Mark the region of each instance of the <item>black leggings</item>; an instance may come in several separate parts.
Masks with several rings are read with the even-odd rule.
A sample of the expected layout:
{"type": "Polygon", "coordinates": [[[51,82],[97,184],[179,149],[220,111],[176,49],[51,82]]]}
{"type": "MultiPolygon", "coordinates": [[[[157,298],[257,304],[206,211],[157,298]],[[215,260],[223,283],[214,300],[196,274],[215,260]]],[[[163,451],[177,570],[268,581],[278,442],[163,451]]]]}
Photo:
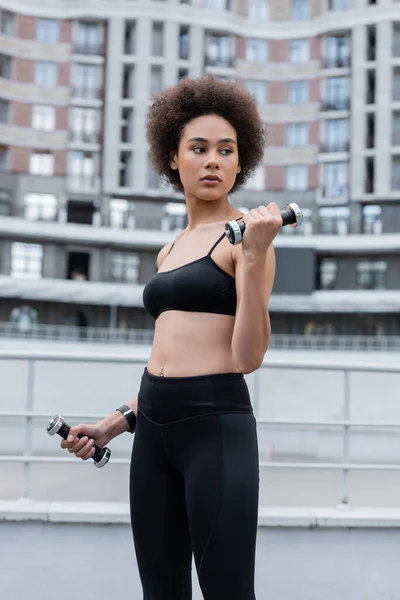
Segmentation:
{"type": "Polygon", "coordinates": [[[141,382],[138,398],[137,426],[133,446],[130,477],[130,497],[131,519],[137,562],[144,593],[143,600],[192,600],[191,569],[193,552],[200,586],[205,600],[255,600],[254,577],[258,506],[259,472],[256,424],[245,379],[240,373],[226,373],[185,377],[157,377],[145,369],[141,382]]]}

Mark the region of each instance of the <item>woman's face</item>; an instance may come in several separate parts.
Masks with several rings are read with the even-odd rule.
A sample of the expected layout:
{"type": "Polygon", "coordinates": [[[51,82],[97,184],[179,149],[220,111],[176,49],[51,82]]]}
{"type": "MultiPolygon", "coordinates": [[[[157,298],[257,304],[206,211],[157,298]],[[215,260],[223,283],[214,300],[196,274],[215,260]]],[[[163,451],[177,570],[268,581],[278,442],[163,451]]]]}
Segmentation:
{"type": "Polygon", "coordinates": [[[178,170],[186,195],[191,195],[203,200],[215,200],[227,195],[234,185],[236,177],[240,170],[237,136],[236,131],[232,125],[222,117],[212,114],[199,117],[192,120],[185,126],[179,143],[178,152],[173,154],[170,168],[178,170]]]}

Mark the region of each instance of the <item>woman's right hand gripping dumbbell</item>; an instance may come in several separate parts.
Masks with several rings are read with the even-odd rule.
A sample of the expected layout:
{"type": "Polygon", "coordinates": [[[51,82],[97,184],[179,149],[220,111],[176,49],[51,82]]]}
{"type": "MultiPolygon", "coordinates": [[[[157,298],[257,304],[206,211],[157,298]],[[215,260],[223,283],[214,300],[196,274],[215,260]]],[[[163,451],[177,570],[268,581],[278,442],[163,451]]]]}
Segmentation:
{"type": "Polygon", "coordinates": [[[79,458],[85,461],[93,457],[95,451],[94,444],[101,448],[105,447],[112,438],[112,437],[106,428],[103,421],[95,424],[81,424],[71,427],[67,440],[61,440],[61,448],[66,449],[71,453],[75,454],[79,458]],[[80,433],[83,437],[77,438],[80,433]]]}

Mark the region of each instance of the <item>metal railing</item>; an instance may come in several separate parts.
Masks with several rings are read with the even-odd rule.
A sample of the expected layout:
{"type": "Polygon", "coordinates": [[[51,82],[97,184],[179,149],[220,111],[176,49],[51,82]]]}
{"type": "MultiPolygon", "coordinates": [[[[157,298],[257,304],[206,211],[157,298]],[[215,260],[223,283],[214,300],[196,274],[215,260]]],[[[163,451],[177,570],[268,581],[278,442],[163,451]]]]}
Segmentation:
{"type": "MultiPolygon", "coordinates": [[[[36,324],[20,327],[17,323],[9,322],[0,322],[0,338],[32,340],[91,343],[106,344],[153,344],[154,329],[126,329],[95,327],[82,327],[66,325],[56,325],[36,324]]],[[[272,334],[268,347],[275,350],[348,351],[368,351],[385,352],[400,351],[400,335],[366,335],[292,334],[272,334]]]]}
{"type": "MultiPolygon", "coordinates": [[[[341,418],[335,420],[275,419],[257,419],[258,428],[264,427],[285,426],[313,429],[317,428],[342,429],[341,460],[336,462],[300,462],[260,461],[260,468],[287,469],[332,469],[341,471],[340,504],[349,505],[349,474],[351,470],[400,471],[400,463],[358,463],[350,461],[350,434],[352,429],[361,428],[375,429],[400,428],[400,421],[358,421],[350,419],[351,411],[350,374],[358,373],[400,374],[400,366],[365,364],[345,365],[327,361],[316,362],[273,360],[265,364],[253,374],[251,393],[255,416],[259,416],[261,386],[260,385],[260,369],[303,370],[334,372],[343,373],[343,400],[341,418]]],[[[24,411],[0,411],[0,423],[8,419],[22,419],[24,423],[24,446],[22,455],[0,455],[0,462],[23,463],[24,467],[22,494],[22,498],[30,499],[30,480],[32,463],[63,463],[84,464],[73,457],[33,455],[33,421],[48,421],[53,415],[34,411],[34,402],[36,364],[45,361],[79,362],[100,364],[108,363],[145,365],[147,361],[142,358],[110,355],[104,356],[40,354],[0,352],[0,358],[27,361],[27,392],[24,411]]],[[[95,422],[104,418],[104,415],[92,414],[69,414],[67,418],[90,422],[95,422]]],[[[130,458],[114,458],[110,461],[109,465],[129,465],[130,458]]]]}

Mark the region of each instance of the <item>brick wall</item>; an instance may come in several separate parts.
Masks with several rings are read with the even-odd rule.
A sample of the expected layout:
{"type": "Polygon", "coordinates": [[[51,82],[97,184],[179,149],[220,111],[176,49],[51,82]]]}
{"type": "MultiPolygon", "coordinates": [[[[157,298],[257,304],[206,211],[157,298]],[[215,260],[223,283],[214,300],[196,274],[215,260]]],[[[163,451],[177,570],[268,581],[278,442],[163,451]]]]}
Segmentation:
{"type": "Polygon", "coordinates": [[[13,124],[18,126],[25,127],[30,127],[32,120],[32,105],[27,103],[17,102],[13,102],[11,108],[11,112],[13,116],[13,124]]]}
{"type": "Polygon", "coordinates": [[[285,166],[267,166],[267,190],[281,190],[285,189],[285,166]]]}
{"type": "Polygon", "coordinates": [[[278,124],[272,123],[267,125],[266,129],[267,135],[267,144],[269,147],[282,146],[286,145],[286,124],[278,124]]]}
{"type": "Polygon", "coordinates": [[[36,40],[36,17],[27,16],[23,15],[17,15],[17,30],[16,37],[27,40],[36,40]]]}
{"type": "Polygon", "coordinates": [[[29,161],[31,150],[28,148],[13,146],[10,149],[10,170],[14,172],[29,173],[29,161]]]}
{"type": "Polygon", "coordinates": [[[14,66],[15,80],[19,82],[28,83],[32,83],[34,79],[34,63],[32,60],[24,59],[17,57],[16,56],[14,66]]]}
{"type": "Polygon", "coordinates": [[[269,40],[269,50],[268,55],[269,61],[274,62],[288,62],[288,40],[269,40]]]}
{"type": "Polygon", "coordinates": [[[283,104],[287,103],[287,82],[282,82],[272,81],[268,83],[268,102],[272,104],[283,104]]]}

